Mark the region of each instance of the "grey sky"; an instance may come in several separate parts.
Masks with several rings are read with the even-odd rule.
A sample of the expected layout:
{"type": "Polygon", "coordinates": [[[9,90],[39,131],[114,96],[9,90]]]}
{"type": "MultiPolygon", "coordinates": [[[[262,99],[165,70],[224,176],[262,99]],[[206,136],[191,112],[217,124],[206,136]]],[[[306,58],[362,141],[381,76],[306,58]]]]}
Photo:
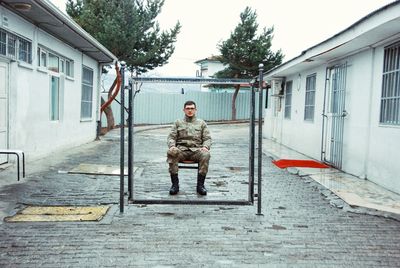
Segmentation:
{"type": "MultiPolygon", "coordinates": [[[[275,1],[271,0],[166,0],[158,20],[162,29],[169,29],[179,20],[182,25],[182,30],[178,37],[175,52],[168,64],[151,72],[154,74],[166,76],[175,76],[179,75],[194,76],[198,67],[194,61],[218,54],[217,44],[228,38],[231,32],[239,22],[239,14],[248,6],[257,11],[259,28],[274,26],[273,50],[281,49],[285,56],[285,61],[297,56],[304,50],[332,36],[373,11],[393,1],[393,0],[304,0],[300,1],[284,0],[275,1]]],[[[65,8],[65,0],[51,0],[64,11],[65,8]]]]}

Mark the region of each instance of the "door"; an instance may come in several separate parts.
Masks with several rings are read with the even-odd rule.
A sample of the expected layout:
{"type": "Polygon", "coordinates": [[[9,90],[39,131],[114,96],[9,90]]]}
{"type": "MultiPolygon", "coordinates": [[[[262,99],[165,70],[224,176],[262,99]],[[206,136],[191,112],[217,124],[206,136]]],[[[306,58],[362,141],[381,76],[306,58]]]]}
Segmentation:
{"type": "Polygon", "coordinates": [[[345,63],[327,69],[327,73],[325,89],[325,94],[323,116],[322,147],[321,156],[321,160],[339,169],[342,168],[343,144],[344,123],[344,119],[347,114],[345,107],[346,81],[347,69],[347,64],[345,63]]]}
{"type": "MultiPolygon", "coordinates": [[[[8,149],[8,63],[0,62],[0,149],[8,149]]],[[[8,157],[4,155],[0,155],[0,164],[7,162],[8,157]]]]}

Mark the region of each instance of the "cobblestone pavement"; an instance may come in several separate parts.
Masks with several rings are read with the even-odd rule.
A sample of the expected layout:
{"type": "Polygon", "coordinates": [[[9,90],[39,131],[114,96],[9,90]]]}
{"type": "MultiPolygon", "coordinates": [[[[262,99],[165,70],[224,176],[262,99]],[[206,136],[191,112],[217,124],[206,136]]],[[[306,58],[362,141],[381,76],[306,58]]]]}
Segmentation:
{"type": "MultiPolygon", "coordinates": [[[[98,164],[119,164],[119,147],[118,130],[98,141],[27,164],[28,178],[19,183],[4,183],[0,190],[2,216],[11,215],[17,209],[29,205],[87,205],[108,204],[112,207],[101,222],[84,222],[0,223],[0,267],[219,267],[400,267],[400,222],[393,219],[349,212],[331,205],[334,196],[329,197],[325,190],[311,179],[294,175],[273,166],[270,158],[263,157],[263,189],[262,216],[256,215],[257,206],[154,205],[140,205],[126,204],[124,214],[119,214],[119,177],[98,175],[64,174],[59,170],[69,170],[81,163],[98,164]]],[[[176,197],[169,197],[168,192],[170,185],[165,158],[167,129],[156,129],[140,132],[135,136],[135,164],[138,168],[134,183],[134,198],[181,199],[197,199],[240,200],[248,198],[248,124],[231,125],[210,125],[214,140],[210,169],[206,183],[209,194],[205,197],[198,197],[195,193],[195,170],[184,170],[180,171],[181,193],[176,197]]],[[[8,181],[10,176],[14,179],[15,175],[13,168],[0,172],[0,180],[8,181]]]]}

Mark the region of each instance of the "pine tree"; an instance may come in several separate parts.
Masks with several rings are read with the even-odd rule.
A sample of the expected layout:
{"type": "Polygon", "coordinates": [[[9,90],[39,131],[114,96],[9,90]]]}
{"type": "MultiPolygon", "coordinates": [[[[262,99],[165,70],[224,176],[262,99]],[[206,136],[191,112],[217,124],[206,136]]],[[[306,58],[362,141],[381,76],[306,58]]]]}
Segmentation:
{"type": "MultiPolygon", "coordinates": [[[[221,62],[227,66],[225,69],[215,74],[215,77],[226,78],[239,78],[243,79],[257,77],[259,70],[259,64],[264,63],[264,70],[268,70],[282,63],[283,55],[279,49],[276,53],[271,51],[271,44],[273,37],[273,27],[267,29],[263,28],[262,32],[258,36],[257,33],[258,29],[257,16],[256,12],[251,10],[251,8],[247,7],[240,15],[240,21],[228,39],[222,42],[218,45],[221,55],[221,62]]],[[[235,85],[235,90],[232,101],[232,120],[236,120],[236,99],[241,85],[235,85]]]]}
{"type": "MultiPolygon", "coordinates": [[[[175,48],[174,44],[181,27],[179,22],[171,29],[162,32],[156,19],[161,10],[165,0],[69,0],[66,4],[66,8],[68,15],[116,56],[120,60],[125,61],[129,70],[137,76],[167,63],[175,48]]],[[[107,130],[114,128],[114,118],[110,105],[104,111],[107,118],[107,130]]],[[[109,91],[109,98],[112,94],[112,87],[109,91]]]]}
{"type": "Polygon", "coordinates": [[[141,74],[167,63],[175,48],[174,44],[181,27],[179,21],[172,29],[162,32],[156,19],[161,10],[165,0],[68,0],[67,5],[67,13],[83,28],[114,54],[117,58],[126,62],[129,69],[137,74],[141,74]]]}

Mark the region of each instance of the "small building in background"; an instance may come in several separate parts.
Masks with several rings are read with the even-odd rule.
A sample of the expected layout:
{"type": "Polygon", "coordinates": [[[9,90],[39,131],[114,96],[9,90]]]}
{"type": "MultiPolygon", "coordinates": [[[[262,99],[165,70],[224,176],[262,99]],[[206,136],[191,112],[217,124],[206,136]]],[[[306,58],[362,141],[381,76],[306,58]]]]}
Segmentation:
{"type": "Polygon", "coordinates": [[[199,65],[200,69],[196,71],[196,77],[200,77],[209,78],[219,71],[220,71],[226,68],[220,60],[220,56],[212,56],[196,61],[195,64],[199,65]]]}

